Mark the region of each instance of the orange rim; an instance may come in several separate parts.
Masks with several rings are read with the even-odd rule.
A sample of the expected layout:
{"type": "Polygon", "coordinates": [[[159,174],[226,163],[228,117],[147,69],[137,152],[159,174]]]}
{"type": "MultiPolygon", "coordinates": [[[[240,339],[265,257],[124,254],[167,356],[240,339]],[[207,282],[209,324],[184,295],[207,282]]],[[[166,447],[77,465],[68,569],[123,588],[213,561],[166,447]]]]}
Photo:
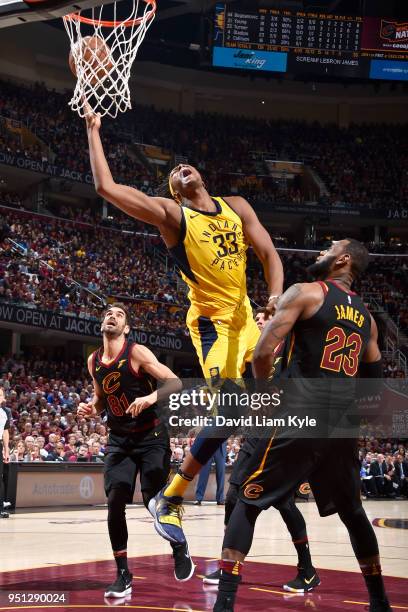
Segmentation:
{"type": "Polygon", "coordinates": [[[151,20],[155,14],[156,10],[156,0],[142,0],[147,4],[151,6],[150,10],[145,14],[137,18],[120,21],[98,20],[81,16],[79,13],[72,13],[65,16],[65,18],[74,21],[79,21],[86,24],[91,25],[100,25],[104,27],[114,28],[123,25],[126,27],[131,27],[135,25],[139,25],[143,22],[151,20]]]}

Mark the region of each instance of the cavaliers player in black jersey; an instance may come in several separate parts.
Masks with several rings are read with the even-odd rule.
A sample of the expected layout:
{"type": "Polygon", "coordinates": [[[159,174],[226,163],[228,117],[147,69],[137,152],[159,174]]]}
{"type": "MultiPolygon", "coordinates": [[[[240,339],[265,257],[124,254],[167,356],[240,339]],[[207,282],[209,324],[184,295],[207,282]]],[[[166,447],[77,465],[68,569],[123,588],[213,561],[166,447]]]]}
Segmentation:
{"type": "MultiPolygon", "coordinates": [[[[370,600],[369,612],[391,612],[382,577],[377,538],[361,503],[358,453],[356,439],[334,439],[284,438],[276,430],[269,440],[262,440],[254,453],[244,481],[240,488],[239,499],[230,518],[224,538],[218,595],[213,612],[232,612],[239,583],[242,563],[251,547],[256,519],[261,511],[288,499],[293,488],[307,479],[311,485],[320,515],[325,516],[337,512],[348,530],[352,546],[364,577],[370,600]],[[338,459],[334,463],[329,459],[334,453],[338,459]]],[[[294,285],[285,292],[278,302],[276,313],[264,330],[255,350],[253,365],[254,376],[261,384],[268,379],[274,364],[274,349],[290,333],[292,348],[286,373],[288,377],[296,378],[296,387],[307,388],[307,379],[314,378],[318,386],[326,378],[328,387],[335,386],[342,379],[352,380],[359,373],[362,378],[379,379],[382,375],[381,355],[377,342],[377,326],[360,297],[351,291],[352,282],[368,267],[369,254],[362,244],[352,239],[333,242],[329,250],[323,251],[309,270],[318,281],[294,285]]]]}
{"type": "MultiPolygon", "coordinates": [[[[108,531],[117,568],[117,580],[105,590],[105,597],[123,597],[130,594],[132,577],[127,564],[127,544],[128,536],[125,511],[127,503],[132,502],[137,474],[139,471],[143,501],[147,509],[149,502],[166,483],[169,475],[171,454],[167,430],[160,421],[157,406],[158,392],[155,388],[157,381],[166,382],[160,390],[161,398],[181,389],[181,383],[175,374],[166,366],[160,363],[151,351],[145,347],[128,341],[126,337],[131,328],[129,314],[125,306],[120,303],[114,303],[105,310],[102,322],[103,346],[88,357],[88,368],[94,382],[94,394],[91,404],[80,403],[77,415],[88,418],[106,411],[109,434],[104,472],[105,490],[108,500],[108,531]]],[[[195,569],[186,544],[172,545],[175,568],[175,578],[180,581],[188,580],[195,569]]]]}
{"type": "MultiPolygon", "coordinates": [[[[284,502],[276,506],[291,536],[298,557],[297,576],[283,585],[284,590],[296,593],[310,592],[320,584],[320,579],[313,565],[311,557],[305,519],[295,503],[295,490],[292,495],[284,502]]],[[[229,487],[226,495],[224,523],[226,528],[238,498],[240,485],[244,482],[248,468],[251,464],[251,458],[259,442],[259,438],[249,436],[245,440],[234,463],[232,472],[229,481],[229,487]]],[[[288,354],[290,346],[289,337],[274,349],[275,358],[272,375],[275,381],[286,367],[288,354]]],[[[255,320],[261,332],[267,323],[268,312],[263,307],[256,312],[255,320]]],[[[204,576],[202,581],[206,584],[217,585],[222,571],[219,569],[204,576]]]]}

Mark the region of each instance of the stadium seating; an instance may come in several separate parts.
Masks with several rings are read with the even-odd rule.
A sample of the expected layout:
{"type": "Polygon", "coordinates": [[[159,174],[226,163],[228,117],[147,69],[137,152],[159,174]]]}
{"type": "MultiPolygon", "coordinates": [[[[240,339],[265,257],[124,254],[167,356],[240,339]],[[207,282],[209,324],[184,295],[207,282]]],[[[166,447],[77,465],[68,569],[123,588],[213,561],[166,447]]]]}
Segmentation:
{"type": "MultiPolygon", "coordinates": [[[[2,208],[2,217],[12,228],[13,240],[20,245],[20,250],[12,249],[10,243],[0,254],[0,300],[22,305],[35,305],[44,309],[69,314],[76,314],[83,318],[100,317],[101,303],[95,296],[110,296],[127,301],[132,305],[135,325],[146,330],[171,332],[182,335],[187,333],[184,323],[188,302],[185,292],[179,282],[171,259],[167,259],[158,235],[125,235],[114,229],[87,223],[91,218],[84,217],[80,223],[31,214],[23,211],[12,211],[2,208]]],[[[408,290],[407,273],[408,265],[393,257],[379,257],[372,260],[370,275],[360,283],[359,290],[363,295],[374,295],[377,301],[404,331],[408,333],[408,311],[404,296],[408,290]]],[[[267,297],[262,268],[251,250],[248,259],[249,294],[255,305],[264,305],[267,297]]],[[[286,286],[305,279],[305,267],[313,261],[310,255],[282,253],[286,286]]],[[[130,219],[119,215],[116,225],[128,224],[130,219]]],[[[136,232],[148,227],[135,222],[136,232]]]]}
{"type": "MultiPolygon", "coordinates": [[[[161,147],[186,158],[201,170],[214,193],[240,192],[250,197],[256,206],[282,201],[302,202],[303,196],[293,184],[286,188],[265,177],[255,180],[254,176],[268,174],[257,153],[266,153],[272,158],[304,161],[319,174],[329,193],[327,201],[331,203],[341,202],[372,208],[400,208],[406,203],[408,192],[408,178],[404,169],[407,165],[408,131],[407,126],[351,125],[347,130],[331,125],[309,124],[302,122],[269,121],[200,113],[191,116],[139,106],[113,122],[106,120],[103,127],[103,138],[107,157],[115,179],[156,191],[160,182],[155,172],[142,163],[134,151],[134,144],[138,142],[161,147]],[[251,183],[242,178],[253,176],[251,183]]],[[[36,144],[23,145],[15,133],[0,128],[0,150],[13,152],[35,160],[49,159],[55,164],[81,173],[89,171],[89,163],[84,125],[67,107],[68,96],[49,90],[39,83],[29,88],[3,82],[0,89],[0,116],[24,123],[39,140],[36,144]]]]}

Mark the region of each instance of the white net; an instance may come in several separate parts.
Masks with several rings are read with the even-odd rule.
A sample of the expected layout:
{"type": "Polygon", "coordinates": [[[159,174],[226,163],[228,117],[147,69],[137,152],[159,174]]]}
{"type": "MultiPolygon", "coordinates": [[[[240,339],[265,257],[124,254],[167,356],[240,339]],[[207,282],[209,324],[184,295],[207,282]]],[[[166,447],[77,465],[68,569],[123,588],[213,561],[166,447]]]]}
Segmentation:
{"type": "Polygon", "coordinates": [[[82,117],[91,112],[99,113],[103,116],[108,115],[113,118],[131,108],[129,85],[130,72],[139,47],[142,42],[149,27],[154,19],[156,6],[154,0],[132,0],[132,9],[127,17],[118,17],[118,3],[91,9],[91,17],[85,17],[79,12],[62,17],[71,43],[70,66],[77,80],[73,96],[69,103],[70,107],[82,117]],[[106,20],[107,15],[111,18],[106,20]]]}

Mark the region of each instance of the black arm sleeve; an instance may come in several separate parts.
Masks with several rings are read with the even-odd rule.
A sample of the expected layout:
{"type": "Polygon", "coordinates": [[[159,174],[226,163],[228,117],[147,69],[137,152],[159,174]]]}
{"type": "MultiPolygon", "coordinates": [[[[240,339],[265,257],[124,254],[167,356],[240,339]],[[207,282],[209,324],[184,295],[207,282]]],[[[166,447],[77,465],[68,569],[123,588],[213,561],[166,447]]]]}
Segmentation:
{"type": "Polygon", "coordinates": [[[361,378],[374,378],[376,379],[383,378],[383,364],[382,359],[378,360],[379,361],[369,363],[361,362],[359,368],[359,374],[361,378]]]}
{"type": "Polygon", "coordinates": [[[383,385],[383,364],[382,359],[375,362],[367,363],[361,362],[359,368],[359,377],[357,385],[357,397],[360,398],[372,395],[376,395],[381,392],[383,385]]]}

